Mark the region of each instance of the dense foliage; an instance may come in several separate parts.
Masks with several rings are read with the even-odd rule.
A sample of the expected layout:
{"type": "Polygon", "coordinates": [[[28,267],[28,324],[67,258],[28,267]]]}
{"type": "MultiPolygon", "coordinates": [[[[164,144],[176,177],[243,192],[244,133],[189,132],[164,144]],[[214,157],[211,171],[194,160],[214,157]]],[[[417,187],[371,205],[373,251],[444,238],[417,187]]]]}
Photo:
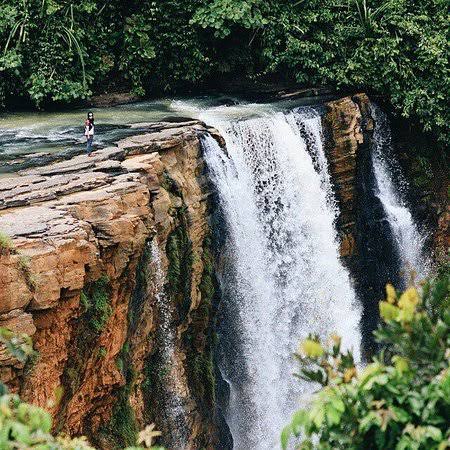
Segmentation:
{"type": "Polygon", "coordinates": [[[394,107],[405,115],[418,117],[425,128],[445,138],[449,120],[446,96],[449,91],[448,62],[448,13],[446,0],[299,0],[147,0],[122,2],[114,0],[0,0],[0,102],[12,104],[20,96],[40,106],[50,102],[66,102],[87,97],[93,92],[103,92],[113,89],[131,89],[140,94],[180,90],[187,86],[196,88],[208,81],[218,88],[223,80],[296,81],[307,86],[328,84],[332,86],[366,89],[388,96],[394,107]]]}
{"type": "Polygon", "coordinates": [[[387,300],[380,303],[380,314],[385,323],[375,332],[376,339],[385,348],[361,371],[355,367],[352,352],[342,353],[340,347],[340,339],[335,337],[329,347],[323,347],[317,339],[312,337],[301,344],[297,357],[303,366],[298,377],[321,384],[322,389],[312,396],[310,408],[297,412],[282,434],[283,449],[286,445],[291,435],[302,436],[301,449],[347,449],[443,450],[450,447],[450,301],[449,290],[450,276],[448,271],[424,285],[421,295],[413,286],[399,296],[391,285],[387,285],[387,300]]]}

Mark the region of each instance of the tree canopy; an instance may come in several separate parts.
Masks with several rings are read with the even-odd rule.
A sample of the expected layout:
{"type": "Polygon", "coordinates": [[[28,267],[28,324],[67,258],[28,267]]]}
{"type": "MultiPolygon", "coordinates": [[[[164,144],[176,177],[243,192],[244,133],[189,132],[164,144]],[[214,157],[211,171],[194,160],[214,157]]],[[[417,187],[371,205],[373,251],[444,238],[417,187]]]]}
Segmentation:
{"type": "Polygon", "coordinates": [[[204,83],[217,83],[221,79],[298,82],[307,86],[327,85],[339,88],[364,89],[387,96],[394,107],[405,116],[418,118],[425,129],[444,139],[448,138],[449,120],[446,97],[450,86],[448,74],[448,6],[445,0],[278,0],[148,0],[123,2],[116,0],[0,0],[0,102],[11,105],[20,96],[39,106],[51,102],[67,102],[84,98],[94,93],[123,88],[130,89],[141,95],[165,92],[181,92],[187,87],[197,88],[204,83]]]}

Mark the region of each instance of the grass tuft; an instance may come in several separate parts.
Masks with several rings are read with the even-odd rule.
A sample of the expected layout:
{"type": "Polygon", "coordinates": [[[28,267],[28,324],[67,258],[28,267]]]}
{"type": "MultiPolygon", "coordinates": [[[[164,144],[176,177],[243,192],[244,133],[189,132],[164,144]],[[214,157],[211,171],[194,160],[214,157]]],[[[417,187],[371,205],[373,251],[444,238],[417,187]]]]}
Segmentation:
{"type": "Polygon", "coordinates": [[[0,232],[0,255],[3,254],[8,254],[12,252],[15,249],[14,244],[10,236],[9,236],[5,233],[1,231],[0,232]]]}

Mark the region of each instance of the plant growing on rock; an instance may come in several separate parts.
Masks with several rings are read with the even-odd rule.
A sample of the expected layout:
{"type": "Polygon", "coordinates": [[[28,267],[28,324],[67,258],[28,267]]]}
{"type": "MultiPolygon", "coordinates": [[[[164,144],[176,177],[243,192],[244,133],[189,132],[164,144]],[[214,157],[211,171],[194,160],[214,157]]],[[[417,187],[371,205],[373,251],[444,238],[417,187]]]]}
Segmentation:
{"type": "MultiPolygon", "coordinates": [[[[34,356],[36,352],[33,349],[32,340],[28,335],[24,334],[17,334],[13,332],[6,328],[0,327],[0,343],[5,347],[9,354],[15,358],[22,363],[26,362],[28,358],[34,356]]],[[[1,381],[0,384],[1,387],[1,381]]]]}
{"type": "Polygon", "coordinates": [[[14,245],[12,239],[5,233],[1,231],[0,232],[0,255],[5,254],[7,254],[11,253],[14,249],[14,245]]]}
{"type": "Polygon", "coordinates": [[[449,271],[445,270],[424,285],[420,292],[413,286],[400,295],[388,284],[386,301],[380,302],[380,314],[384,322],[375,333],[376,340],[383,346],[383,350],[361,371],[355,366],[351,352],[342,353],[339,338],[335,337],[329,346],[323,346],[316,337],[311,337],[302,343],[296,356],[303,366],[298,377],[321,385],[322,389],[313,395],[308,409],[299,410],[282,432],[282,445],[285,450],[291,436],[301,437],[300,449],[350,449],[443,450],[450,447],[450,371],[449,367],[450,347],[450,322],[449,271]]]}
{"type": "MultiPolygon", "coordinates": [[[[0,448],[5,449],[28,449],[51,450],[96,450],[90,445],[85,437],[80,437],[72,438],[62,435],[54,437],[51,433],[52,421],[50,414],[42,408],[21,401],[18,395],[11,394],[0,395],[0,448]]],[[[126,450],[142,450],[146,448],[153,450],[163,450],[163,447],[152,447],[153,438],[161,434],[151,428],[141,432],[140,440],[145,447],[130,447],[126,450]]]]}
{"type": "MultiPolygon", "coordinates": [[[[51,450],[95,450],[84,436],[73,438],[63,435],[55,436],[51,435],[52,423],[51,415],[44,409],[22,401],[18,395],[9,393],[7,387],[0,381],[0,449],[28,449],[51,450]]],[[[17,335],[5,328],[0,328],[0,341],[6,348],[9,353],[24,364],[34,353],[30,336],[25,335],[17,335]]],[[[152,446],[153,440],[162,434],[155,430],[153,423],[139,433],[137,441],[143,446],[137,447],[130,447],[126,450],[141,450],[145,448],[153,450],[165,450],[161,447],[152,446]]]]}
{"type": "Polygon", "coordinates": [[[96,333],[100,333],[105,326],[112,312],[109,296],[109,280],[107,276],[102,276],[97,280],[84,288],[81,294],[81,303],[84,308],[84,313],[90,326],[96,333]]]}

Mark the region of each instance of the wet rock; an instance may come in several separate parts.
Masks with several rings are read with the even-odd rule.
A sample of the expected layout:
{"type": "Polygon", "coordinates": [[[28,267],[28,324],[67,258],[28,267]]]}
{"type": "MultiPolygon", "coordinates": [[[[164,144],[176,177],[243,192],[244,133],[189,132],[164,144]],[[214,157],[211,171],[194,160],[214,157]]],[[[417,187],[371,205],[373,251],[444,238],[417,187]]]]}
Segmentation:
{"type": "Polygon", "coordinates": [[[369,131],[373,129],[373,123],[369,120],[363,120],[367,115],[367,111],[370,103],[368,97],[364,94],[358,94],[352,97],[346,97],[326,103],[327,112],[324,118],[324,126],[329,138],[326,142],[326,149],[331,176],[335,187],[336,196],[339,203],[340,213],[337,224],[341,239],[341,256],[346,257],[354,255],[356,250],[355,241],[356,206],[356,190],[357,156],[358,150],[365,140],[364,130],[369,131]]]}

